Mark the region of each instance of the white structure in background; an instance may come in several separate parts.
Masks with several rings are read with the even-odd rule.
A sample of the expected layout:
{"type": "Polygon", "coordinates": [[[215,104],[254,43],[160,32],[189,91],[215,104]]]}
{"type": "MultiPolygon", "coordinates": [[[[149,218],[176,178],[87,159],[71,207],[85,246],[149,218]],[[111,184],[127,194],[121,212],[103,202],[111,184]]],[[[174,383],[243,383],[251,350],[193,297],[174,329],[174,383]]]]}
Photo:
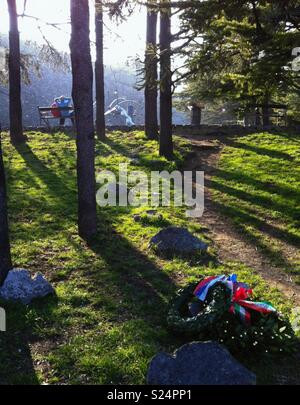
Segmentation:
{"type": "MultiPolygon", "coordinates": [[[[121,98],[117,98],[112,101],[109,106],[105,114],[106,119],[108,125],[125,125],[129,127],[135,126],[134,118],[135,114],[134,105],[138,105],[137,101],[132,100],[128,100],[122,96],[121,98]]],[[[96,106],[96,101],[94,104],[94,109],[96,106]]]]}
{"type": "Polygon", "coordinates": [[[300,71],[300,47],[297,47],[292,50],[292,56],[294,56],[295,57],[292,62],[292,70],[296,72],[300,71]]]}
{"type": "Polygon", "coordinates": [[[4,72],[6,67],[6,50],[5,48],[0,46],[0,72],[4,72]]]}

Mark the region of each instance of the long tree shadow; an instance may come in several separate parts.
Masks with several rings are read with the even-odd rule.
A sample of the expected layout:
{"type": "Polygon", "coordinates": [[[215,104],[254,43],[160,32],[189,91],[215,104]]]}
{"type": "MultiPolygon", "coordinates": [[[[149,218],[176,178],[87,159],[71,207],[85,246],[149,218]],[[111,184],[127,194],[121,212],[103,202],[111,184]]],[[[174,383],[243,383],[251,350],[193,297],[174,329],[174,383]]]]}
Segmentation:
{"type": "Polygon", "coordinates": [[[289,199],[293,199],[297,204],[300,199],[300,192],[299,192],[292,188],[281,184],[279,185],[277,184],[275,185],[269,182],[264,182],[250,176],[242,172],[236,170],[231,172],[223,169],[207,166],[208,170],[213,171],[215,175],[215,177],[220,178],[231,181],[236,181],[240,183],[243,183],[257,189],[264,191],[268,191],[272,194],[278,195],[284,197],[288,197],[289,199]]]}
{"type": "Polygon", "coordinates": [[[39,324],[53,321],[53,310],[57,305],[57,298],[53,296],[50,298],[46,298],[33,301],[28,307],[18,303],[1,303],[6,312],[7,322],[6,332],[0,332],[0,385],[36,385],[40,383],[32,356],[30,345],[36,341],[37,337],[34,329],[39,330],[39,324]],[[32,319],[33,312],[36,316],[32,319]]]}
{"type": "MultiPolygon", "coordinates": [[[[287,213],[287,206],[279,204],[272,199],[261,196],[253,195],[244,191],[222,184],[214,180],[208,180],[206,183],[209,188],[217,190],[223,194],[232,196],[238,199],[250,202],[255,206],[259,205],[267,209],[272,208],[278,211],[287,213]]],[[[243,217],[249,223],[255,224],[258,229],[262,230],[269,235],[284,241],[288,241],[295,246],[298,247],[300,246],[300,238],[296,235],[272,225],[269,224],[265,221],[261,220],[256,216],[244,213],[243,217]]],[[[289,208],[291,218],[299,217],[300,212],[297,208],[289,208]]]]}
{"type": "MultiPolygon", "coordinates": [[[[19,171],[19,176],[14,176],[8,169],[9,177],[8,188],[13,190],[14,200],[9,203],[15,205],[15,212],[20,214],[23,221],[35,219],[40,223],[40,229],[36,229],[34,235],[29,235],[24,231],[24,238],[43,236],[46,226],[48,235],[52,230],[54,234],[68,226],[70,219],[76,222],[76,212],[74,212],[74,201],[77,201],[77,196],[73,173],[66,169],[61,176],[56,173],[33,152],[29,145],[18,145],[17,151],[27,165],[19,171]],[[60,221],[56,223],[43,223],[42,218],[45,213],[55,216],[60,215],[60,221]],[[14,187],[14,184],[20,182],[21,179],[24,184],[24,188],[14,187]],[[25,202],[23,194],[26,189],[31,189],[25,202]],[[34,211],[30,208],[34,206],[34,211]]],[[[22,233],[18,232],[18,239],[22,233]]]]}
{"type": "Polygon", "coordinates": [[[64,202],[64,196],[67,194],[76,197],[76,190],[69,188],[67,178],[67,174],[64,179],[63,179],[56,174],[56,173],[40,160],[32,150],[28,144],[24,144],[20,145],[17,145],[16,148],[18,152],[22,157],[26,163],[26,164],[32,171],[46,185],[49,192],[54,196],[58,195],[64,202]]]}
{"type": "Polygon", "coordinates": [[[33,385],[38,384],[38,379],[36,375],[31,354],[30,349],[26,335],[19,333],[20,334],[15,333],[1,332],[0,337],[0,385],[4,385],[19,384],[24,385],[28,384],[33,385]]]}
{"type": "Polygon", "coordinates": [[[264,253],[268,257],[277,264],[284,266],[286,270],[293,273],[294,271],[294,266],[288,262],[285,256],[280,251],[276,250],[276,254],[263,238],[263,234],[267,234],[272,237],[278,238],[284,241],[286,240],[283,236],[286,232],[279,230],[254,216],[236,207],[233,207],[214,201],[213,206],[224,215],[232,220],[235,226],[240,233],[247,238],[247,240],[255,246],[260,248],[264,253]],[[261,237],[251,232],[248,226],[252,227],[261,232],[261,237]]]}
{"type": "MultiPolygon", "coordinates": [[[[105,212],[101,212],[98,231],[99,236],[89,243],[89,246],[96,255],[98,257],[105,261],[107,271],[107,275],[123,297],[126,303],[131,303],[130,306],[131,313],[147,319],[152,317],[162,319],[162,314],[166,313],[168,306],[168,302],[178,287],[173,279],[167,274],[152,260],[145,254],[140,251],[127,239],[121,234],[116,232],[112,224],[109,210],[105,212]],[[152,310],[159,307],[159,311],[152,310]]],[[[95,280],[101,281],[101,274],[94,274],[95,280]]]]}
{"type": "Polygon", "coordinates": [[[249,151],[259,155],[266,156],[271,157],[269,158],[281,159],[291,161],[293,160],[293,157],[287,153],[270,149],[258,146],[251,145],[243,143],[237,142],[236,140],[232,140],[226,143],[232,147],[249,151]]]}
{"type": "MultiPolygon", "coordinates": [[[[111,137],[108,137],[105,143],[107,145],[114,151],[119,154],[121,154],[126,157],[130,158],[134,155],[138,154],[142,149],[141,147],[136,148],[131,150],[127,144],[123,144],[119,142],[114,141],[111,137]]],[[[101,149],[104,145],[96,145],[101,149]]],[[[129,137],[130,137],[130,133],[129,133],[125,135],[129,137]]],[[[124,134],[120,134],[120,136],[124,136],[124,134]]],[[[96,146],[96,151],[99,150],[96,146]]]]}
{"type": "MultiPolygon", "coordinates": [[[[170,301],[173,297],[178,287],[174,279],[146,254],[142,252],[121,234],[116,232],[112,223],[112,219],[108,212],[102,212],[99,216],[99,223],[98,236],[87,245],[95,255],[94,260],[102,263],[99,267],[92,267],[80,270],[80,278],[84,280],[83,285],[88,286],[89,296],[89,303],[99,314],[103,313],[107,321],[117,329],[118,344],[122,345],[122,330],[126,330],[125,341],[132,341],[132,350],[138,354],[140,345],[148,349],[148,354],[143,356],[146,367],[152,356],[160,350],[171,352],[177,347],[186,342],[186,338],[178,336],[168,330],[167,321],[167,314],[170,301]]],[[[123,369],[126,359],[120,356],[119,365],[109,363],[109,367],[113,369],[113,375],[108,380],[104,371],[105,383],[119,384],[128,381],[123,369]]],[[[56,356],[69,363],[72,370],[72,365],[78,361],[76,353],[63,348],[56,351],[56,356]]],[[[70,242],[77,249],[81,249],[79,241],[71,238],[70,242]]],[[[109,345],[104,353],[98,356],[108,356],[108,352],[115,349],[109,345]]],[[[61,369],[61,374],[67,371],[61,369]]],[[[139,372],[147,373],[144,369],[139,372]]],[[[91,328],[98,328],[97,324],[91,328]]],[[[102,369],[98,372],[102,374],[102,369]]]]}
{"type": "MultiPolygon", "coordinates": [[[[172,169],[173,162],[175,162],[178,167],[183,164],[176,152],[173,159],[167,163],[164,159],[160,159],[158,155],[157,158],[153,159],[153,156],[149,157],[147,147],[140,146],[138,147],[134,147],[134,136],[132,139],[133,143],[127,143],[124,145],[116,141],[110,137],[108,137],[105,143],[97,143],[96,148],[96,155],[100,155],[107,153],[107,149],[108,147],[115,152],[124,156],[129,159],[138,158],[139,162],[138,161],[137,165],[152,170],[159,171],[168,169],[168,166],[172,169]]],[[[184,155],[189,152],[183,147],[178,146],[178,150],[181,151],[184,155]]],[[[129,138],[132,134],[128,133],[129,138]]],[[[175,147],[175,152],[178,151],[175,147]]],[[[147,141],[146,137],[144,141],[147,141]]]]}
{"type": "Polygon", "coordinates": [[[296,142],[300,144],[299,134],[299,130],[297,133],[295,130],[288,130],[290,131],[280,132],[280,136],[283,138],[289,139],[296,142]]]}
{"type": "MultiPolygon", "coordinates": [[[[130,152],[128,147],[125,146],[112,140],[108,135],[105,141],[97,141],[95,145],[95,155],[97,156],[106,157],[110,155],[111,155],[112,151],[116,152],[125,156],[129,158],[132,157],[133,152],[132,151],[130,152]]],[[[61,129],[60,128],[59,133],[64,135],[75,142],[76,140],[76,133],[68,130],[61,129]]],[[[120,134],[120,136],[124,136],[124,134],[120,134]]]]}

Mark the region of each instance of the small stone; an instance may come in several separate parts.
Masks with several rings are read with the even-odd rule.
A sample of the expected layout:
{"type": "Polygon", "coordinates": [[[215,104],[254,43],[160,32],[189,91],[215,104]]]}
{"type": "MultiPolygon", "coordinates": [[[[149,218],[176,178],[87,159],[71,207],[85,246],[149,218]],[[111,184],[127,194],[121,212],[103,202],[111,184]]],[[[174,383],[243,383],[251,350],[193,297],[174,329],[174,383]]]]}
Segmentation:
{"type": "Polygon", "coordinates": [[[37,273],[34,278],[32,278],[29,271],[22,269],[14,269],[9,272],[7,277],[3,285],[0,289],[0,298],[6,301],[19,301],[26,305],[30,303],[33,299],[38,298],[44,297],[50,294],[54,294],[54,290],[50,283],[47,281],[41,273],[37,273]]]}
{"type": "Polygon", "coordinates": [[[172,355],[162,352],[157,354],[150,363],[147,376],[147,383],[151,385],[256,385],[256,376],[237,361],[232,356],[225,347],[216,342],[211,341],[209,342],[195,342],[182,346],[172,355]]]}
{"type": "Polygon", "coordinates": [[[208,246],[207,244],[191,234],[188,230],[184,228],[173,227],[169,227],[162,230],[151,239],[150,245],[156,248],[159,252],[164,253],[170,252],[171,253],[186,254],[190,254],[199,252],[207,250],[208,246]]]}
{"type": "Polygon", "coordinates": [[[137,222],[141,222],[142,220],[142,219],[141,215],[135,214],[133,216],[134,221],[137,222]]]}
{"type": "Polygon", "coordinates": [[[157,211],[155,210],[148,210],[147,209],[146,214],[150,216],[154,216],[157,215],[157,211]]]}
{"type": "Polygon", "coordinates": [[[160,213],[159,213],[155,210],[147,210],[146,213],[148,217],[154,218],[158,220],[162,220],[163,219],[163,215],[160,213]]]}
{"type": "Polygon", "coordinates": [[[129,163],[132,165],[139,165],[140,163],[140,162],[139,158],[135,157],[131,158],[130,157],[129,163]]]}

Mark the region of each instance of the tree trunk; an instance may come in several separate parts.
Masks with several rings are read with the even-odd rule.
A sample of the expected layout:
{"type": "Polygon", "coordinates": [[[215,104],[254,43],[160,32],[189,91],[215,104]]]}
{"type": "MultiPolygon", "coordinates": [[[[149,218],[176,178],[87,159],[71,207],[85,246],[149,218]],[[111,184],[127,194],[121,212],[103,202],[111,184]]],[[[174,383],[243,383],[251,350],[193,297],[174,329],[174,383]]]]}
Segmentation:
{"type": "MultiPolygon", "coordinates": [[[[168,159],[172,159],[173,155],[172,124],[172,84],[171,61],[171,7],[166,7],[165,9],[161,9],[160,14],[160,155],[165,157],[168,159]]],[[[170,0],[161,0],[161,4],[169,6],[170,0]]]]}
{"type": "Polygon", "coordinates": [[[200,126],[201,122],[201,108],[196,105],[192,105],[192,114],[191,125],[194,126],[200,126]]]}
{"type": "Polygon", "coordinates": [[[14,144],[18,144],[26,141],[26,138],[23,133],[22,116],[21,91],[21,67],[20,44],[20,38],[18,28],[18,19],[16,5],[16,0],[7,0],[10,23],[9,34],[9,103],[10,125],[10,132],[11,142],[14,144]]]}
{"type": "Polygon", "coordinates": [[[104,75],[103,52],[103,11],[102,0],[95,0],[95,21],[96,43],[96,51],[95,74],[96,96],[96,130],[97,136],[101,141],[105,140],[105,105],[104,82],[104,75]]]}
{"type": "Polygon", "coordinates": [[[77,172],[78,194],[78,225],[79,235],[83,238],[87,240],[96,234],[97,228],[96,224],[95,167],[95,140],[93,118],[93,72],[90,49],[89,26],[89,4],[88,0],[71,0],[71,25],[72,29],[70,47],[71,53],[73,84],[73,89],[72,91],[74,104],[77,134],[77,172]]]}
{"type": "Polygon", "coordinates": [[[4,166],[2,157],[1,136],[1,129],[0,132],[0,286],[2,286],[9,271],[12,267],[11,259],[9,238],[8,223],[7,211],[6,198],[6,187],[4,166]]]}
{"type": "Polygon", "coordinates": [[[261,127],[261,119],[260,110],[257,106],[257,108],[255,108],[255,126],[259,127],[260,125],[261,127]]]}
{"type": "Polygon", "coordinates": [[[263,126],[268,126],[270,125],[269,108],[269,95],[270,94],[266,93],[264,99],[264,103],[262,107],[262,112],[263,126]]]}
{"type": "Polygon", "coordinates": [[[267,102],[264,106],[263,104],[262,110],[263,124],[263,126],[269,126],[270,124],[269,110],[269,106],[267,102]]]}
{"type": "Polygon", "coordinates": [[[158,75],[157,70],[157,63],[158,65],[157,56],[157,11],[148,6],[147,11],[147,28],[146,41],[145,64],[145,134],[148,139],[158,139],[158,131],[157,100],[158,93],[157,86],[158,75]]]}

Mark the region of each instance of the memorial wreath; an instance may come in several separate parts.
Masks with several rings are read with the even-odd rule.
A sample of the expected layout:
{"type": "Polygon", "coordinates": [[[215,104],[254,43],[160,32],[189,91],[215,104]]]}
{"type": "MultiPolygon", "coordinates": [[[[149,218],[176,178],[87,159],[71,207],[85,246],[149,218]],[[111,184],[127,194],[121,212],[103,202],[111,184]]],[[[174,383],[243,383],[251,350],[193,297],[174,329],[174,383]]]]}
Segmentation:
{"type": "Polygon", "coordinates": [[[167,319],[168,326],[175,332],[199,339],[212,339],[217,340],[235,350],[262,350],[266,352],[285,351],[292,351],[294,347],[294,333],[289,320],[281,314],[268,302],[256,301],[251,301],[252,290],[247,284],[238,282],[236,275],[227,276],[226,275],[206,277],[197,284],[191,284],[178,292],[170,307],[167,319]]]}

